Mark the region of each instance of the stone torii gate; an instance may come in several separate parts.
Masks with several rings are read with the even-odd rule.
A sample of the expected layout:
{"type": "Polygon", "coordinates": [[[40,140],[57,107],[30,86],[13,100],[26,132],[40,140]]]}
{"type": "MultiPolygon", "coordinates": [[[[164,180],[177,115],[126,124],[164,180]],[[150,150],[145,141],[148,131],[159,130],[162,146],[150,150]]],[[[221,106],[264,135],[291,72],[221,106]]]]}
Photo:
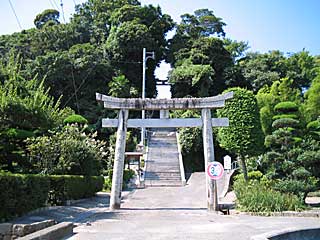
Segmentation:
{"type": "MultiPolygon", "coordinates": [[[[165,99],[151,99],[129,98],[116,98],[96,93],[96,100],[103,102],[104,108],[111,109],[115,109],[119,110],[118,119],[102,119],[102,127],[117,127],[117,134],[113,172],[112,184],[110,200],[110,210],[119,209],[121,205],[121,197],[124,161],[127,128],[139,128],[143,127],[148,128],[159,128],[163,127],[167,128],[172,127],[176,128],[181,127],[203,127],[203,141],[205,168],[207,169],[208,163],[215,161],[213,140],[212,127],[224,127],[229,126],[228,118],[211,118],[211,109],[222,108],[225,106],[225,101],[233,97],[233,91],[225,94],[206,98],[187,98],[165,99]],[[176,110],[180,109],[201,109],[201,118],[166,119],[128,119],[128,114],[129,110],[176,110]]],[[[218,203],[216,187],[216,181],[209,178],[206,173],[206,180],[207,200],[208,210],[213,211],[218,211],[218,203]]]]}

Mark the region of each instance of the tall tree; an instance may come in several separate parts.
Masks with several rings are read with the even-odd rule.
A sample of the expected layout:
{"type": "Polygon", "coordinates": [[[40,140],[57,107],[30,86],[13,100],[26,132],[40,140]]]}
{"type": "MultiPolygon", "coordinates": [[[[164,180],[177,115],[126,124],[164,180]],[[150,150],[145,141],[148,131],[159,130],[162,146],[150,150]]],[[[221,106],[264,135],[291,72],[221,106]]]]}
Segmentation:
{"type": "Polygon", "coordinates": [[[220,128],[218,132],[218,139],[221,146],[231,152],[236,154],[241,164],[245,179],[248,180],[246,162],[246,157],[258,155],[263,151],[263,134],[261,128],[257,101],[252,91],[239,88],[232,88],[225,91],[226,92],[234,91],[234,97],[226,103],[225,107],[216,111],[219,117],[229,117],[229,127],[225,128],[220,128]]]}
{"type": "Polygon", "coordinates": [[[43,13],[38,14],[34,20],[34,25],[35,23],[36,28],[40,29],[44,27],[45,26],[50,26],[60,24],[59,20],[60,12],[54,9],[48,9],[42,12],[43,13]]]}
{"type": "Polygon", "coordinates": [[[311,86],[305,94],[305,98],[306,98],[304,105],[304,111],[308,121],[312,121],[318,119],[316,118],[320,118],[320,73],[312,82],[311,86]]]}
{"type": "Polygon", "coordinates": [[[215,16],[212,10],[205,9],[200,9],[195,11],[193,15],[191,14],[187,14],[181,15],[181,22],[177,25],[176,29],[176,33],[170,41],[169,39],[169,49],[167,59],[167,61],[174,65],[177,60],[176,52],[177,53],[180,51],[185,51],[185,49],[190,49],[192,44],[194,40],[205,37],[212,37],[215,35],[218,37],[225,36],[224,27],[226,25],[221,18],[215,16]]]}

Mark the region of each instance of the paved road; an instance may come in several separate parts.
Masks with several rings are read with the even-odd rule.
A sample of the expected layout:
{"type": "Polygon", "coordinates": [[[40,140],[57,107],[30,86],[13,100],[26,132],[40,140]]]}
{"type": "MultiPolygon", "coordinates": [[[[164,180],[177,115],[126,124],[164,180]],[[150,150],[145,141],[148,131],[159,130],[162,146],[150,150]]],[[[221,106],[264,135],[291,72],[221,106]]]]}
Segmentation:
{"type": "Polygon", "coordinates": [[[111,212],[106,208],[100,208],[99,211],[93,214],[86,219],[86,223],[81,224],[75,229],[76,235],[69,239],[91,240],[96,239],[115,239],[119,240],[126,239],[134,240],[151,239],[188,239],[243,240],[250,239],[251,236],[274,230],[282,230],[286,228],[297,227],[309,227],[314,226],[320,228],[320,218],[269,217],[258,217],[243,215],[231,215],[227,216],[217,215],[209,212],[205,209],[206,205],[204,182],[204,175],[196,172],[191,178],[186,187],[150,188],[133,191],[123,202],[122,209],[117,211],[111,212]]]}

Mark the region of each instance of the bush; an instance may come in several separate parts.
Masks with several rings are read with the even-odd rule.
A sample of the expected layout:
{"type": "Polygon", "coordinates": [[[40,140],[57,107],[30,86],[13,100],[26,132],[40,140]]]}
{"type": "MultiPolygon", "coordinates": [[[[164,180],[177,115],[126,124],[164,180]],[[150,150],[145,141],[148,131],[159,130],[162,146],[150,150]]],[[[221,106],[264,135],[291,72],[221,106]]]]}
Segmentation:
{"type": "Polygon", "coordinates": [[[307,125],[307,129],[310,131],[320,131],[320,120],[316,120],[316,121],[309,122],[307,125]]]}
{"type": "Polygon", "coordinates": [[[276,115],[271,118],[274,120],[285,118],[296,119],[299,117],[295,114],[278,114],[280,115],[276,115]]]}
{"type": "Polygon", "coordinates": [[[0,222],[23,214],[35,209],[46,206],[47,204],[56,205],[64,204],[67,200],[83,198],[93,196],[95,192],[102,190],[104,178],[102,177],[64,176],[27,175],[4,173],[0,173],[0,222]]]}
{"type": "Polygon", "coordinates": [[[274,108],[274,109],[276,112],[285,113],[295,112],[298,111],[298,105],[296,103],[288,101],[284,102],[281,102],[277,104],[274,108]]]}
{"type": "Polygon", "coordinates": [[[82,116],[77,114],[72,114],[74,115],[71,115],[64,119],[64,124],[73,124],[77,123],[78,124],[87,124],[88,122],[88,120],[82,116]]]}
{"type": "Polygon", "coordinates": [[[49,176],[50,180],[50,189],[48,203],[52,205],[61,205],[65,204],[67,200],[75,200],[83,198],[91,197],[97,192],[103,190],[104,178],[102,177],[89,177],[70,175],[58,175],[54,176],[49,176]]]}
{"type": "Polygon", "coordinates": [[[294,128],[298,127],[299,123],[299,121],[291,118],[281,118],[276,120],[272,123],[272,127],[275,129],[284,128],[294,128]]]}
{"type": "Polygon", "coordinates": [[[48,177],[37,175],[24,175],[4,173],[0,173],[0,221],[7,220],[12,217],[18,216],[37,208],[42,207],[46,205],[47,198],[50,186],[50,180],[48,177]]]}
{"type": "Polygon", "coordinates": [[[35,171],[47,174],[54,174],[82,175],[92,176],[100,174],[101,166],[101,162],[106,161],[107,152],[104,141],[94,140],[93,135],[87,135],[78,128],[74,126],[67,126],[61,131],[53,132],[51,136],[44,136],[33,138],[27,140],[27,148],[29,155],[30,162],[34,165],[35,171]]]}
{"type": "Polygon", "coordinates": [[[34,135],[35,134],[31,131],[24,130],[22,129],[11,128],[6,131],[6,133],[7,137],[17,139],[25,139],[29,137],[33,137],[34,135]]]}
{"type": "MultiPolygon", "coordinates": [[[[107,175],[108,175],[104,180],[104,184],[103,189],[107,191],[111,190],[112,184],[113,171],[114,170],[110,169],[107,171],[107,175]]],[[[135,171],[131,169],[125,169],[123,173],[123,187],[124,189],[129,182],[131,178],[135,175],[135,171]]]]}
{"type": "Polygon", "coordinates": [[[257,180],[250,180],[247,184],[243,179],[238,177],[234,184],[234,188],[237,198],[237,207],[244,211],[253,212],[278,212],[291,210],[295,211],[299,211],[305,208],[303,204],[298,197],[292,194],[284,194],[280,192],[271,189],[267,184],[257,180]]]}
{"type": "Polygon", "coordinates": [[[308,193],[313,191],[316,190],[316,186],[317,182],[315,178],[311,177],[308,178],[304,180],[292,179],[281,180],[274,185],[274,189],[279,191],[283,193],[288,193],[293,194],[299,197],[301,202],[305,202],[304,201],[308,193]]]}
{"type": "Polygon", "coordinates": [[[297,157],[297,159],[298,163],[305,166],[309,169],[313,176],[320,178],[320,150],[306,150],[301,154],[297,157]]]}
{"type": "Polygon", "coordinates": [[[127,182],[128,184],[130,180],[135,174],[134,170],[130,169],[126,169],[125,171],[124,169],[123,178],[123,182],[127,184],[127,182]]]}

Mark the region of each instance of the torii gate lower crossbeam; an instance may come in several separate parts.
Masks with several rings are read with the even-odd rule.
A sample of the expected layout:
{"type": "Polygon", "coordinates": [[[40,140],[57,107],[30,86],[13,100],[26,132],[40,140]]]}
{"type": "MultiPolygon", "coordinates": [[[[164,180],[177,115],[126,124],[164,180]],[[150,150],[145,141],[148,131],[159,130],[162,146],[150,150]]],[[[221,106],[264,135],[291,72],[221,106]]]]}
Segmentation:
{"type": "MultiPolygon", "coordinates": [[[[214,126],[228,126],[228,118],[214,119],[211,118],[211,109],[224,107],[225,101],[233,97],[233,91],[222,95],[206,98],[191,98],[169,99],[123,99],[110,97],[97,93],[96,95],[96,99],[103,102],[105,108],[114,109],[119,109],[118,119],[103,119],[103,127],[117,127],[117,135],[113,173],[111,194],[110,199],[110,210],[119,209],[121,206],[121,196],[123,173],[126,136],[127,127],[171,127],[197,127],[202,126],[203,130],[203,139],[205,166],[207,167],[209,163],[215,161],[214,152],[212,128],[214,126]],[[150,110],[183,109],[201,109],[201,115],[202,121],[195,119],[169,119],[165,120],[161,119],[144,119],[146,120],[128,119],[128,109],[137,110],[150,110]]],[[[218,211],[218,201],[217,196],[216,181],[210,179],[206,174],[207,205],[209,211],[218,211]]]]}

